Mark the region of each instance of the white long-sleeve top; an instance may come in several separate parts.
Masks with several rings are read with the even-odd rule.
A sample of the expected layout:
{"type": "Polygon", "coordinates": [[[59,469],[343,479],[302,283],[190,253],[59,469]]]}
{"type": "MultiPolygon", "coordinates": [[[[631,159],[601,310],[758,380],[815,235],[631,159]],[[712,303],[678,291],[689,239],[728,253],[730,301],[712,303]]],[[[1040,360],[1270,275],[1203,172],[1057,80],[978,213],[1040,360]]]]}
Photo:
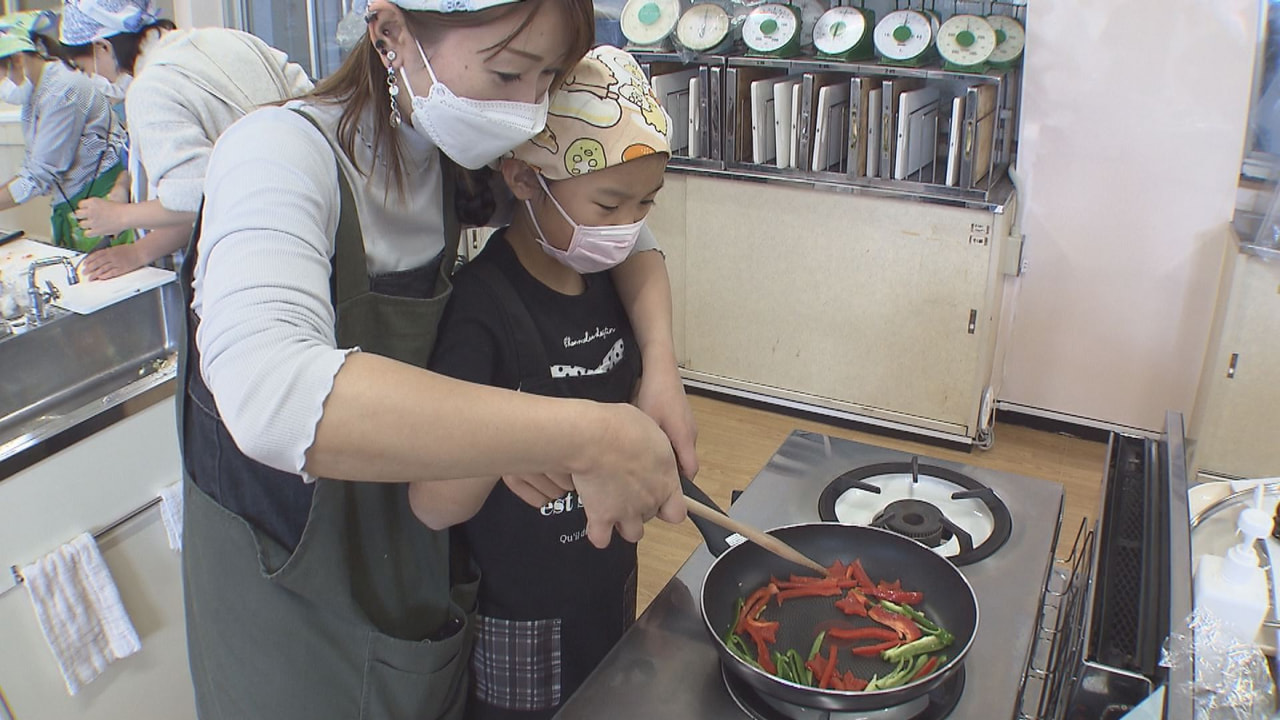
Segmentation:
{"type": "MultiPolygon", "coordinates": [[[[333,381],[350,349],[338,349],[329,282],[340,203],[332,143],[340,111],[339,107],[294,101],[286,108],[302,108],[322,124],[329,139],[322,138],[305,119],[285,108],[263,108],[232,126],[217,143],[209,163],[203,231],[198,246],[193,307],[201,322],[195,340],[201,355],[200,370],[227,428],[243,453],[271,467],[300,475],[333,381]]],[[[435,147],[406,123],[399,131],[406,155],[407,197],[402,201],[386,182],[386,165],[373,159],[371,114],[361,124],[356,159],[371,176],[352,182],[370,274],[419,268],[444,250],[440,160],[435,147]]],[[[656,248],[653,238],[646,230],[636,250],[656,248]]],[[[338,156],[349,178],[361,177],[339,151],[338,156]]]]}
{"type": "Polygon", "coordinates": [[[132,152],[144,170],[146,187],[135,187],[135,199],[159,199],[166,209],[183,212],[198,211],[210,154],[218,137],[232,124],[257,107],[306,94],[313,87],[302,68],[253,35],[225,28],[205,28],[194,30],[174,30],[144,44],[125,101],[132,152]]]}

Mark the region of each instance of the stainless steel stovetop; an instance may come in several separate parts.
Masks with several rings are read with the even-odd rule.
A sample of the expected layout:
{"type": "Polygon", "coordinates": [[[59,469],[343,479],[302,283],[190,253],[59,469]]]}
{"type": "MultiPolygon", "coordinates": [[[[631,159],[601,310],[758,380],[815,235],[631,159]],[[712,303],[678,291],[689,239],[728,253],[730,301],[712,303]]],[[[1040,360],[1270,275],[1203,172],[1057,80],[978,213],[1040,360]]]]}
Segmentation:
{"type": "MultiPolygon", "coordinates": [[[[1064,490],[1056,483],[922,457],[921,461],[966,474],[994,489],[1007,506],[1014,526],[1008,542],[988,559],[960,568],[977,592],[980,618],[977,637],[965,662],[966,683],[959,703],[949,717],[964,720],[999,720],[1015,717],[1021,675],[1027,666],[1062,513],[1064,490]]],[[[701,545],[556,717],[565,720],[627,720],[743,718],[745,714],[733,703],[722,677],[718,656],[704,628],[699,600],[702,581],[714,557],[701,545]]],[[[818,520],[818,496],[833,479],[850,469],[875,463],[911,461],[911,454],[795,430],[729,511],[732,516],[765,528],[818,520]]]]}

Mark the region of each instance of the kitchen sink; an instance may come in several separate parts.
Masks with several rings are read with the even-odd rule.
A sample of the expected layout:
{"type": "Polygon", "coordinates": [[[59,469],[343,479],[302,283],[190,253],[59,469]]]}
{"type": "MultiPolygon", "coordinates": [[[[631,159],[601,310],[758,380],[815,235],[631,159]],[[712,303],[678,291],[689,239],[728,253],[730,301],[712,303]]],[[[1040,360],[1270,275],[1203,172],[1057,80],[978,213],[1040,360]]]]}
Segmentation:
{"type": "Polygon", "coordinates": [[[80,423],[90,420],[173,378],[182,318],[181,292],[173,282],[83,316],[56,309],[52,318],[26,332],[0,337],[0,462],[80,423]]]}

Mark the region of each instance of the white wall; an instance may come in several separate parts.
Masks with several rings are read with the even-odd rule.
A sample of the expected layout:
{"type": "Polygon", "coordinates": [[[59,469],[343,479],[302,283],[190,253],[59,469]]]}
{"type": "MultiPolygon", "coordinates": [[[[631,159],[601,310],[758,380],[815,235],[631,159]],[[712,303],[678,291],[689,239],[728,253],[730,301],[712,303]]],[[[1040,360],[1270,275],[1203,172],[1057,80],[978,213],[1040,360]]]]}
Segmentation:
{"type": "Polygon", "coordinates": [[[179,27],[188,28],[214,26],[224,26],[224,0],[173,0],[174,12],[172,16],[179,27]]]}
{"type": "Polygon", "coordinates": [[[1190,413],[1205,352],[1226,234],[1221,229],[1231,218],[1246,122],[1257,28],[1258,0],[1037,0],[1030,3],[1019,170],[1024,178],[1024,226],[1028,271],[1018,283],[1001,399],[1011,403],[1123,425],[1159,430],[1166,408],[1190,413]]]}

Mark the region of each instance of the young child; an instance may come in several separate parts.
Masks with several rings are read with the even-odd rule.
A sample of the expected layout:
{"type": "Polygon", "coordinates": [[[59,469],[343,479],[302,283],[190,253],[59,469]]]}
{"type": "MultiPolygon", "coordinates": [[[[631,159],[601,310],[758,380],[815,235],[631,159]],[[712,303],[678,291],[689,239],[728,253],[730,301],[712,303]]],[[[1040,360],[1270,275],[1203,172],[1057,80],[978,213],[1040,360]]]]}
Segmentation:
{"type": "MultiPolygon", "coordinates": [[[[513,223],[491,236],[483,252],[457,274],[434,354],[431,369],[460,379],[537,394],[621,403],[631,401],[640,373],[640,356],[630,324],[607,270],[626,260],[662,183],[669,152],[669,120],[635,59],[619,49],[605,46],[591,51],[553,95],[546,131],[501,161],[502,175],[518,202],[513,223]]],[[[539,508],[529,505],[497,478],[413,483],[409,497],[417,517],[437,529],[465,522],[458,533],[482,571],[476,641],[472,656],[473,694],[469,718],[549,718],[590,673],[635,618],[636,546],[615,536],[607,550],[596,549],[585,537],[586,518],[577,494],[571,491],[539,508]]]]}

